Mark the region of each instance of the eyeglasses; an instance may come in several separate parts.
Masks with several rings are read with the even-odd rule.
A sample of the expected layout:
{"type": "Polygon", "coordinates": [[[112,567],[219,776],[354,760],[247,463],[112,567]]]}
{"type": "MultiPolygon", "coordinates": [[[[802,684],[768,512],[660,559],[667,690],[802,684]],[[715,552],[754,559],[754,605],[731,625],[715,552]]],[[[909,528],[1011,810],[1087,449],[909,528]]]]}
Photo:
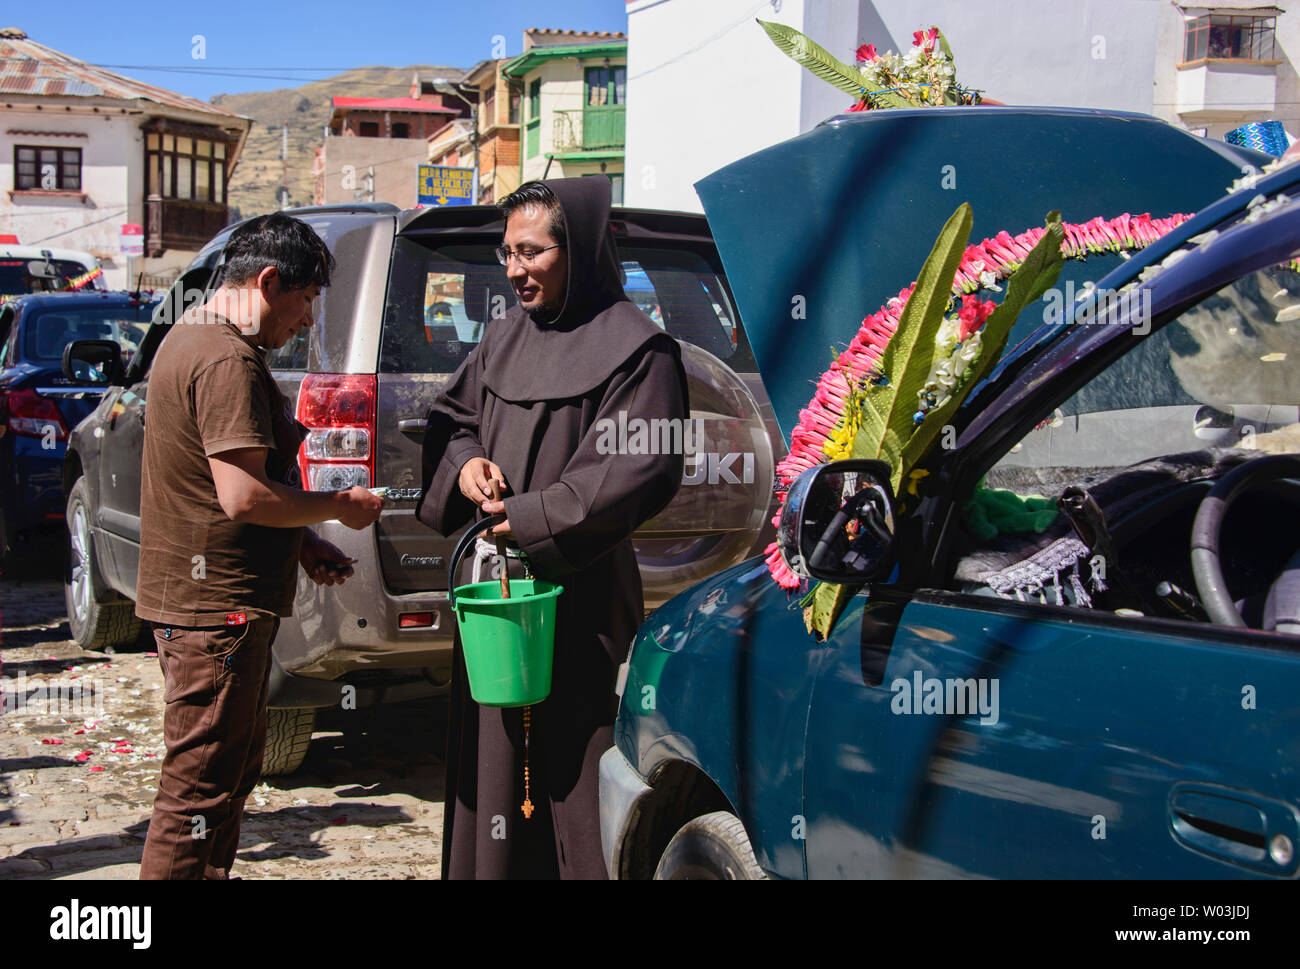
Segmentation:
{"type": "Polygon", "coordinates": [[[531,266],[535,259],[542,253],[551,249],[563,247],[565,244],[557,244],[547,247],[538,249],[513,251],[503,246],[497,247],[494,251],[501,265],[508,266],[511,258],[517,259],[521,266],[531,266]]]}

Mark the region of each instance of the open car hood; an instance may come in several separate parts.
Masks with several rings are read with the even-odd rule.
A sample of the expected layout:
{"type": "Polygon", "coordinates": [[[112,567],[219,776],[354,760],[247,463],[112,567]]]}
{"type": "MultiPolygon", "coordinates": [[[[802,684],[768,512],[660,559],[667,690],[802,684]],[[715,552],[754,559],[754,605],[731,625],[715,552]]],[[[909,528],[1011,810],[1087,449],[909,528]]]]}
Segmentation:
{"type": "MultiPolygon", "coordinates": [[[[1221,196],[1245,166],[1263,165],[1269,156],[1201,138],[1147,115],[1049,107],[954,107],[861,112],[829,119],[812,131],[734,162],[696,184],[778,421],[787,438],[830,360],[831,347],[843,348],[863,320],[913,281],[944,223],[963,200],[974,209],[973,243],[1004,230],[1014,234],[1042,225],[1047,212],[1058,208],[1067,223],[1148,212],[1154,217],[1196,212],[1221,196]]],[[[1068,262],[1058,285],[1099,279],[1120,263],[1117,255],[1068,262]]],[[[1044,304],[1026,307],[1008,345],[1013,346],[1044,322],[1044,304]]]]}

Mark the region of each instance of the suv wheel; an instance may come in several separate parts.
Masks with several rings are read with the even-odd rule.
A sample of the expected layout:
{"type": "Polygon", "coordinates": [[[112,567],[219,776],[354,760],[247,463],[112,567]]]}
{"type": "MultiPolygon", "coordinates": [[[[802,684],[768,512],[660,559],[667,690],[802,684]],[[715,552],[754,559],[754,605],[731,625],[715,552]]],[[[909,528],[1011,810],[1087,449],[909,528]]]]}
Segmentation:
{"type": "Polygon", "coordinates": [[[315,726],[316,712],[315,708],[268,708],[267,733],[261,774],[265,777],[293,774],[301,765],[307,752],[315,726]]]}
{"type": "Polygon", "coordinates": [[[72,637],[83,650],[112,652],[115,647],[136,641],[141,633],[141,621],[134,615],[134,603],[107,589],[98,569],[90,532],[87,490],[84,477],[79,478],[69,494],[66,517],[68,536],[68,553],[65,574],[65,600],[72,637]]]}
{"type": "Polygon", "coordinates": [[[655,880],[761,880],[767,877],[757,863],[742,822],[734,815],[725,811],[717,811],[693,819],[681,827],[667,845],[654,875],[655,880]]]}

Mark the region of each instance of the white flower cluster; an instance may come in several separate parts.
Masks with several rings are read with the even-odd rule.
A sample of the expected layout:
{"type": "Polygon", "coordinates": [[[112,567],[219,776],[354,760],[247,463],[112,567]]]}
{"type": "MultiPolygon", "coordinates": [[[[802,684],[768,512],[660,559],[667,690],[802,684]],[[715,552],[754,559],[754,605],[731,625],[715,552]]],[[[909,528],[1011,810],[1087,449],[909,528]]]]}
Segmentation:
{"type": "Polygon", "coordinates": [[[896,52],[889,51],[880,55],[874,60],[860,64],[859,69],[863,76],[868,90],[880,90],[894,86],[903,69],[903,61],[896,52]]]}
{"type": "Polygon", "coordinates": [[[955,73],[950,59],[937,47],[928,51],[919,46],[911,46],[903,56],[893,51],[884,52],[874,60],[858,65],[868,91],[895,90],[917,103],[943,104],[945,95],[954,82],[955,73]]]}

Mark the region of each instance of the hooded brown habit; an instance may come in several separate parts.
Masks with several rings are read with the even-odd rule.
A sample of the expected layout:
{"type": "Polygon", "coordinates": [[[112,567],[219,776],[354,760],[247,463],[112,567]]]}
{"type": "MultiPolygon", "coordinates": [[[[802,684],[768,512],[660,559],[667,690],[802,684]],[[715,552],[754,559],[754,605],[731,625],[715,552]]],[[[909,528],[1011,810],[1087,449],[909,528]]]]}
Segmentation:
{"type": "MultiPolygon", "coordinates": [[[[611,186],[602,176],[547,181],[563,208],[567,234],[568,278],[564,305],[556,320],[539,325],[518,305],[492,323],[431,408],[423,450],[424,493],[416,512],[421,521],[446,536],[466,525],[477,509],[458,489],[459,469],[472,457],[485,457],[499,465],[508,485],[504,508],[514,536],[535,576],[564,585],[558,602],[552,692],[532,709],[529,753],[531,817],[524,819],[522,710],[479,706],[469,695],[459,635],[455,639],[448,748],[442,873],[444,878],[605,878],[598,818],[598,759],[610,747],[617,704],[614,681],[644,611],[641,584],[630,534],[669,504],[682,479],[683,455],[600,454],[596,444],[605,419],[685,419],[688,415],[686,380],[677,343],[632,304],[623,292],[609,220],[611,186]]],[[[467,566],[453,582],[470,582],[467,566]]]]}

